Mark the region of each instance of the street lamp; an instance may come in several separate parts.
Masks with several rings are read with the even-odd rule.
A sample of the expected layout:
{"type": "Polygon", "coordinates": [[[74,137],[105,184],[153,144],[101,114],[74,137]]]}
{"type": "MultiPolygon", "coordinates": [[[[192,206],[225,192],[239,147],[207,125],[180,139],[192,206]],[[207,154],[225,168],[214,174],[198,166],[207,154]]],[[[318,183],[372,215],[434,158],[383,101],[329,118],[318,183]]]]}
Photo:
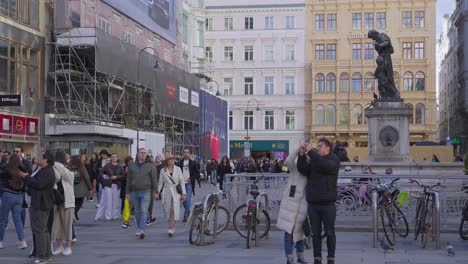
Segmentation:
{"type": "Polygon", "coordinates": [[[217,83],[218,82],[212,79],[211,79],[206,83],[205,83],[204,87],[207,88],[208,88],[209,84],[212,83],[216,85],[216,96],[220,96],[219,88],[219,84],[217,83]]]}
{"type": "MultiPolygon", "coordinates": [[[[258,105],[259,103],[257,99],[253,98],[252,98],[248,100],[247,107],[247,113],[249,110],[249,106],[251,101],[255,101],[256,103],[256,111],[259,111],[259,107],[258,105]]],[[[245,138],[245,140],[249,140],[250,139],[249,134],[249,130],[250,124],[248,123],[250,123],[248,120],[247,127],[247,134],[245,138]]]]}

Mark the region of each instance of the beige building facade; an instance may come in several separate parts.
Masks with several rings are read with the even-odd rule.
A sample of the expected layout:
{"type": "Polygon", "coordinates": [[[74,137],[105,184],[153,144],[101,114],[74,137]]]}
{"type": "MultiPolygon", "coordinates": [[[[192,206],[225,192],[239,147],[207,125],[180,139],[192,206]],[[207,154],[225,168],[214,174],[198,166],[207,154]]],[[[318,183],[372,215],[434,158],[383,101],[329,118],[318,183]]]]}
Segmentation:
{"type": "Polygon", "coordinates": [[[392,56],[395,82],[403,100],[414,110],[410,126],[410,143],[436,139],[436,43],[435,30],[436,0],[416,0],[412,1],[392,0],[338,0],[334,1],[306,0],[306,9],[305,38],[306,64],[311,64],[310,83],[312,90],[311,100],[312,104],[310,116],[312,123],[310,134],[312,141],[324,136],[331,139],[343,141],[347,147],[368,147],[368,129],[364,112],[366,107],[370,106],[374,93],[378,94],[377,82],[374,77],[377,54],[371,39],[367,38],[367,33],[371,28],[390,36],[394,51],[392,56]]]}

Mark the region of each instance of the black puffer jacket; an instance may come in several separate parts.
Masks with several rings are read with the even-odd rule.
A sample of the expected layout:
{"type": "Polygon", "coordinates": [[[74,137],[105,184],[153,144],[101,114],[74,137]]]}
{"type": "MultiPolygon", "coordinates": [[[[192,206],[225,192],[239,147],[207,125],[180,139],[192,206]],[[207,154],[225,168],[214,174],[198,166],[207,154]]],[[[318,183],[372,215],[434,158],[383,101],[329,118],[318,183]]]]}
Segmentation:
{"type": "Polygon", "coordinates": [[[314,151],[310,151],[305,155],[300,155],[298,159],[297,166],[300,173],[307,176],[308,178],[306,190],[306,198],[309,203],[326,205],[335,203],[337,198],[337,182],[340,165],[340,161],[336,155],[332,153],[325,156],[321,156],[314,151]],[[310,161],[306,160],[309,155],[310,161]]]}

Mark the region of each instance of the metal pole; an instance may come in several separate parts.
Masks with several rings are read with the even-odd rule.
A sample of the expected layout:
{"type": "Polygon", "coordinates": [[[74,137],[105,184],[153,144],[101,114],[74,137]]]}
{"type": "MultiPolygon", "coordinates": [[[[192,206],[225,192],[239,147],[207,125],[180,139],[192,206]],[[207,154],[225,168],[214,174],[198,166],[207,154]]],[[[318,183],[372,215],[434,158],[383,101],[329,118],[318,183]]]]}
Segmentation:
{"type": "Polygon", "coordinates": [[[432,213],[435,214],[435,218],[433,214],[433,226],[434,234],[436,242],[436,248],[439,249],[441,248],[440,229],[440,205],[439,194],[438,192],[434,192],[434,206],[435,212],[432,213]]]}
{"type": "Polygon", "coordinates": [[[376,248],[378,247],[378,206],[377,207],[378,200],[378,196],[377,192],[374,191],[372,194],[372,200],[373,218],[373,247],[376,248]]]}
{"type": "Polygon", "coordinates": [[[214,217],[214,229],[213,234],[214,232],[213,236],[215,240],[217,237],[218,221],[218,204],[219,200],[218,200],[217,196],[213,197],[215,198],[214,217]]]}

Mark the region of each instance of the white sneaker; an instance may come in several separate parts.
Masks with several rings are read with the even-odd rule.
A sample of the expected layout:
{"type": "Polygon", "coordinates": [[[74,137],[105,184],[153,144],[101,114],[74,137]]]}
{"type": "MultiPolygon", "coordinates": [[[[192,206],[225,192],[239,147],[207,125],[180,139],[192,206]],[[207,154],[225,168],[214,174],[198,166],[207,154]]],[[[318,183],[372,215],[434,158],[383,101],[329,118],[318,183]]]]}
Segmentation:
{"type": "Polygon", "coordinates": [[[52,254],[56,256],[57,255],[59,255],[63,253],[64,249],[63,247],[58,247],[57,250],[52,252],[52,254]]]}
{"type": "Polygon", "coordinates": [[[135,235],[138,236],[140,236],[141,232],[142,231],[138,230],[135,235]]]}
{"type": "Polygon", "coordinates": [[[66,247],[63,251],[62,255],[64,256],[68,256],[72,254],[72,250],[71,247],[66,247]]]}
{"type": "Polygon", "coordinates": [[[3,246],[3,241],[0,241],[0,249],[1,249],[5,248],[3,246]]]}
{"type": "Polygon", "coordinates": [[[19,241],[17,245],[17,249],[23,249],[27,248],[27,244],[25,240],[21,240],[23,241],[19,241]]]}
{"type": "Polygon", "coordinates": [[[77,238],[73,238],[72,241],[72,243],[74,243],[78,241],[77,238]]]}

